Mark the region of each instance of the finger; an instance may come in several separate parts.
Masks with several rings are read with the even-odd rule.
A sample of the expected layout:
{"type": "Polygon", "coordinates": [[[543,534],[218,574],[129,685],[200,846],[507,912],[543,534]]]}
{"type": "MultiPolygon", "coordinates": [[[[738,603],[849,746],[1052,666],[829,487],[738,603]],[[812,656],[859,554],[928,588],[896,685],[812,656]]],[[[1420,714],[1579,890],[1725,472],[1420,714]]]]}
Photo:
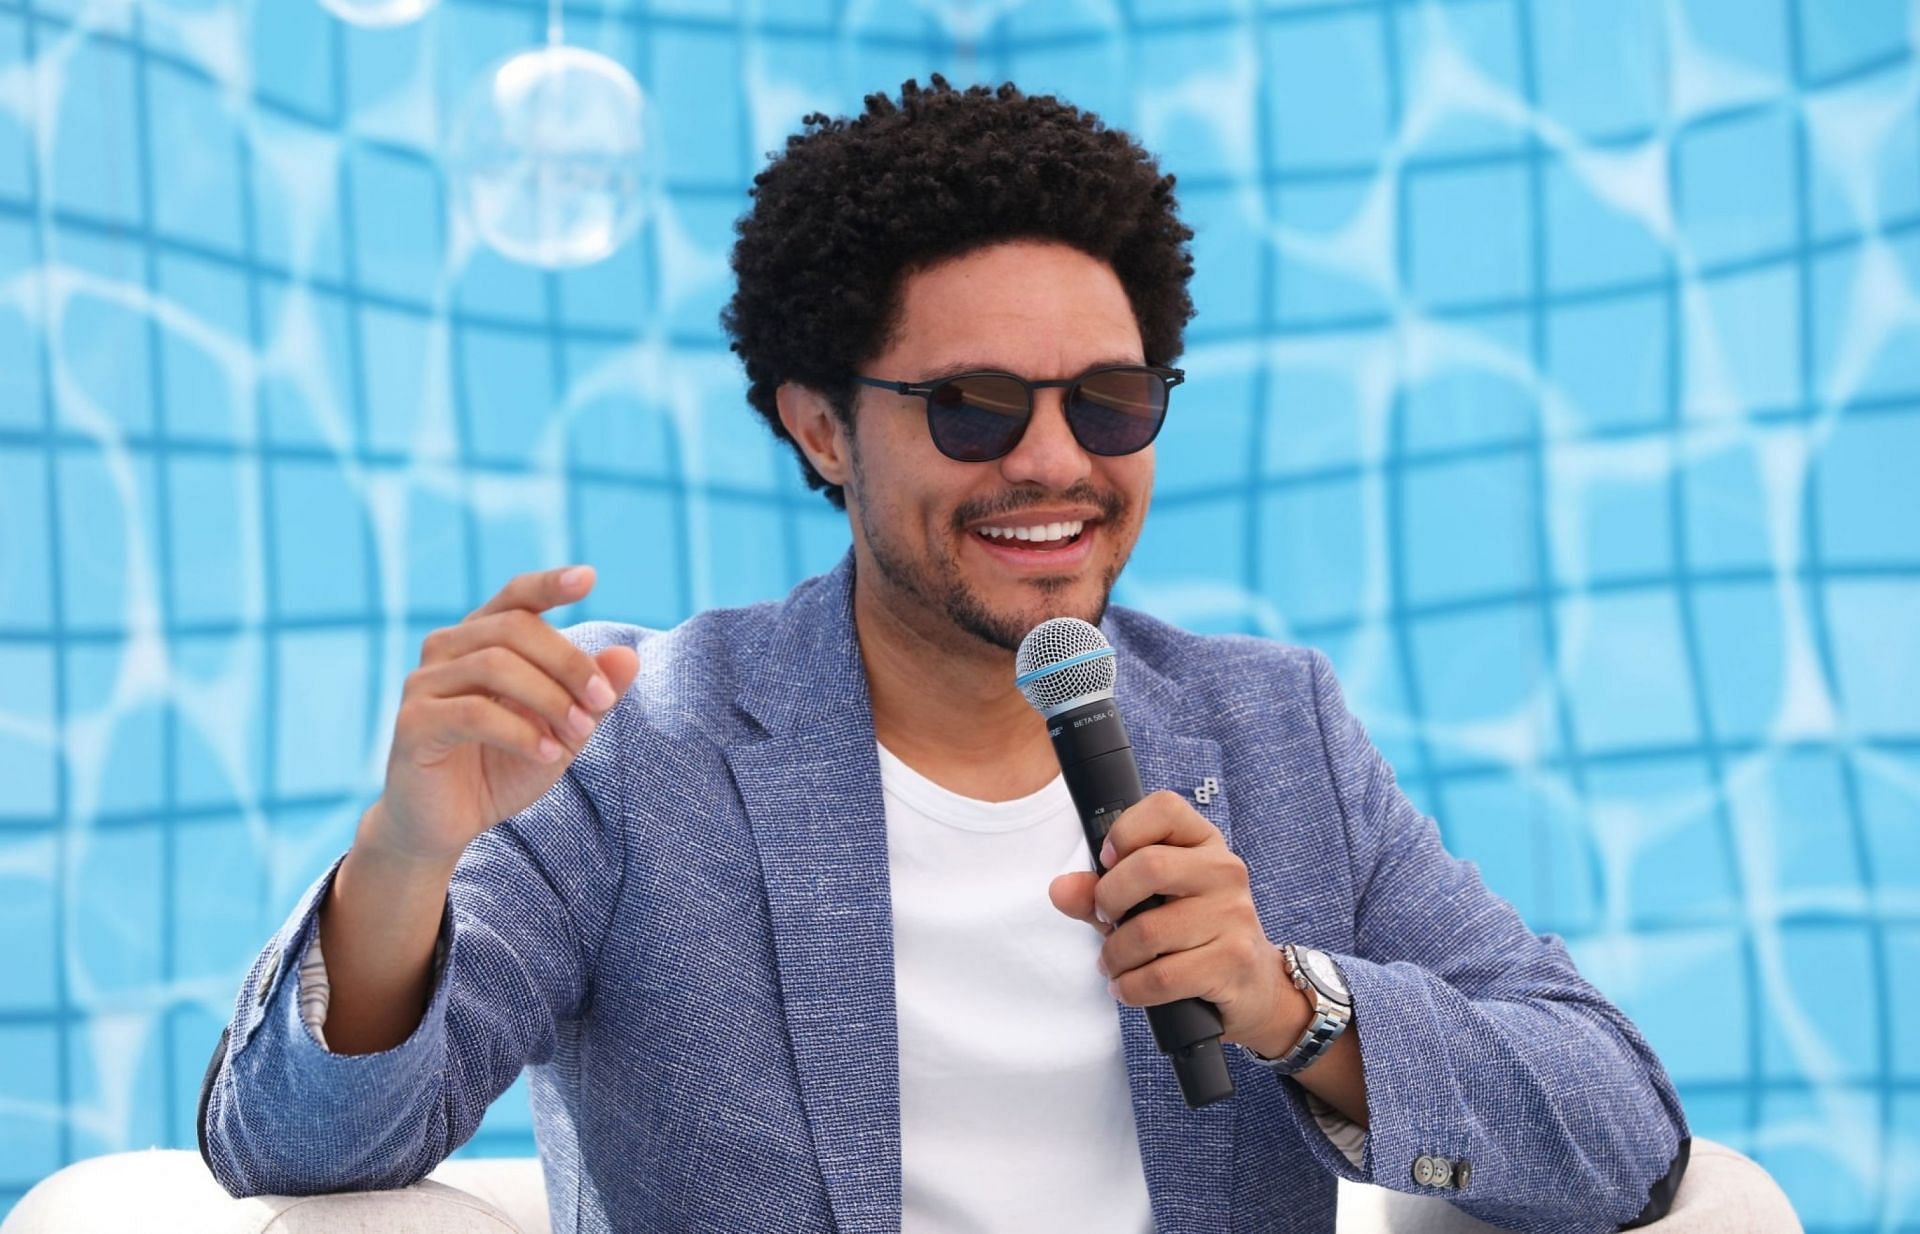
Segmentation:
{"type": "Polygon", "coordinates": [[[639,667],[639,657],[636,649],[623,646],[613,646],[594,653],[592,659],[617,696],[625,694],[636,677],[639,667]]]}
{"type": "Polygon", "coordinates": [[[545,718],[522,703],[512,698],[489,693],[487,697],[534,725],[546,736],[575,751],[584,744],[584,740],[572,739],[570,734],[554,731],[545,718]]]}
{"type": "Polygon", "coordinates": [[[1094,889],[1095,905],[1112,920],[1119,923],[1133,907],[1154,894],[1170,896],[1194,896],[1239,886],[1245,875],[1245,864],[1227,849],[1181,847],[1165,843],[1155,843],[1128,854],[1101,876],[1094,889]]]}
{"type": "Polygon", "coordinates": [[[1206,946],[1220,936],[1221,924],[1218,915],[1204,901],[1176,900],[1147,910],[1116,927],[1103,943],[1100,958],[1109,976],[1117,976],[1153,962],[1158,958],[1206,946]]]}
{"type": "MultiPolygon", "coordinates": [[[[637,674],[638,658],[635,649],[617,646],[603,649],[593,656],[617,694],[624,694],[637,674]]],[[[511,711],[526,718],[575,754],[582,749],[592,732],[580,737],[553,731],[544,718],[514,699],[494,697],[511,711]]]]}
{"type": "Polygon", "coordinates": [[[565,748],[544,734],[536,725],[497,702],[476,693],[447,697],[420,697],[402,705],[403,716],[395,731],[409,734],[405,754],[424,766],[438,761],[457,746],[472,742],[486,745],[542,763],[552,764],[567,756],[565,748]]]}
{"type": "Polygon", "coordinates": [[[1110,979],[1110,989],[1117,1000],[1128,1006],[1151,1007],[1184,998],[1201,998],[1216,1002],[1220,1000],[1218,970],[1212,957],[1202,950],[1190,949],[1169,954],[1110,979]]]}
{"type": "Polygon", "coordinates": [[[469,693],[514,701],[539,718],[564,745],[575,749],[591,735],[596,721],[559,682],[507,645],[494,644],[479,648],[448,662],[424,667],[409,675],[408,694],[441,699],[469,693]]]}
{"type": "Polygon", "coordinates": [[[433,631],[423,643],[422,666],[447,664],[493,645],[509,648],[563,687],[591,715],[598,716],[611,706],[631,679],[617,687],[607,679],[598,661],[539,616],[524,609],[487,615],[433,631]]]}
{"type": "Polygon", "coordinates": [[[1221,838],[1218,829],[1181,796],[1168,790],[1158,790],[1122,811],[1107,833],[1106,840],[1115,855],[1110,860],[1103,855],[1100,862],[1110,869],[1132,852],[1151,844],[1162,843],[1193,847],[1221,838]]]}
{"type": "Polygon", "coordinates": [[[1109,923],[1098,918],[1094,910],[1093,887],[1097,877],[1090,871],[1078,871],[1056,877],[1048,887],[1049,897],[1056,909],[1069,916],[1087,923],[1103,934],[1110,932],[1113,927],[1109,923]]]}
{"type": "Polygon", "coordinates": [[[579,565],[517,574],[488,601],[468,614],[466,620],[515,609],[539,612],[581,599],[591,590],[597,574],[592,566],[579,565]]]}

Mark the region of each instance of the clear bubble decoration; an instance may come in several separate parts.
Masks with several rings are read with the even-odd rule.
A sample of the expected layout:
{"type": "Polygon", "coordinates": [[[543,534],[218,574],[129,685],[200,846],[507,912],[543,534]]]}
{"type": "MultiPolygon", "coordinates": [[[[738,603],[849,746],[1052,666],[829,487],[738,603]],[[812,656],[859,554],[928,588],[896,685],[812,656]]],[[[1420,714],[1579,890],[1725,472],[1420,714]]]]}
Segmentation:
{"type": "Polygon", "coordinates": [[[437,5],[438,0],[319,0],[320,4],[336,17],[353,25],[370,28],[392,27],[418,20],[437,5]]]}
{"type": "Polygon", "coordinates": [[[456,205],[484,242],[510,259],[551,269],[586,265],[610,255],[638,229],[645,207],[646,100],[637,82],[620,64],[602,54],[557,43],[508,56],[484,72],[459,109],[449,138],[447,164],[456,205]]]}

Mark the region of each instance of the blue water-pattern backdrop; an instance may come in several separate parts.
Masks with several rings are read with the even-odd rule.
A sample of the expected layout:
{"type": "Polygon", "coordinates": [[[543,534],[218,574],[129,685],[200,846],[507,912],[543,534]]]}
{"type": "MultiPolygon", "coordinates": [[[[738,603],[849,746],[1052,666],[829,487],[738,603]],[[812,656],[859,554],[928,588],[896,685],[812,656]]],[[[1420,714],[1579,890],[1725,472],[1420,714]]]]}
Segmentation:
{"type": "MultiPolygon", "coordinates": [[[[1160,443],[1158,500],[1116,598],[1197,629],[1253,632],[1324,647],[1407,791],[1538,931],[1562,934],[1582,968],[1645,1029],[1677,1080],[1695,1131],[1756,1157],[1782,1182],[1813,1232],[1920,1229],[1920,330],[1920,10],[1906,0],[1359,0],[1344,2],[669,0],[569,4],[566,36],[631,68],[662,120],[646,225],[615,257],[550,275],[491,256],[449,212],[444,147],[451,110],[484,64],[545,37],[545,6],[525,0],[447,0],[413,26],[344,26],[311,0],[0,0],[0,1209],[66,1162],[132,1147],[193,1147],[196,1086],[245,968],[305,884],[342,849],[382,780],[396,694],[427,630],[457,621],[516,572],[584,559],[600,569],[592,597],[551,617],[669,624],[699,609],[774,597],[839,556],[848,530],[753,419],[715,317],[731,288],[726,255],[749,177],[808,110],[855,111],[863,94],[932,72],[1059,93],[1136,132],[1177,173],[1199,265],[1185,385],[1160,443]]],[[[523,1080],[461,1154],[533,1152],[523,1080]]]]}

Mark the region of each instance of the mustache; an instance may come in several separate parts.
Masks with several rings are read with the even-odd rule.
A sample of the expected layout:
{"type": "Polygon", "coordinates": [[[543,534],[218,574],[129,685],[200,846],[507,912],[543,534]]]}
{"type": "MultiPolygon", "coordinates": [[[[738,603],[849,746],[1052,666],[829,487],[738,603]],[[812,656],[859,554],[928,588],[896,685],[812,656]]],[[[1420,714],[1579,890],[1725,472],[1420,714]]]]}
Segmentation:
{"type": "Polygon", "coordinates": [[[1000,500],[971,503],[955,510],[953,527],[958,533],[974,522],[1017,514],[1025,510],[1049,504],[1067,503],[1092,505],[1100,511],[1100,518],[1105,521],[1116,521],[1127,509],[1127,501],[1116,492],[1101,492],[1088,487],[1071,489],[1061,494],[1014,494],[1000,500]]]}

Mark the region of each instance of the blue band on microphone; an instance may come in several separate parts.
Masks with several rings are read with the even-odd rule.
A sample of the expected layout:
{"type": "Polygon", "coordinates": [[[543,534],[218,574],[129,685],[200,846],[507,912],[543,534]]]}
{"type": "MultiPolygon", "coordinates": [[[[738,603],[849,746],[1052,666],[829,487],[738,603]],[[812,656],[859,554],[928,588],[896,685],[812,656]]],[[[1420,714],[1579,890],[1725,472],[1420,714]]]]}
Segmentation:
{"type": "Polygon", "coordinates": [[[1017,688],[1023,687],[1030,682],[1059,671],[1081,664],[1113,656],[1115,651],[1110,645],[1101,648],[1077,654],[1052,664],[1043,666],[1016,677],[1015,684],[1017,688]]]}

